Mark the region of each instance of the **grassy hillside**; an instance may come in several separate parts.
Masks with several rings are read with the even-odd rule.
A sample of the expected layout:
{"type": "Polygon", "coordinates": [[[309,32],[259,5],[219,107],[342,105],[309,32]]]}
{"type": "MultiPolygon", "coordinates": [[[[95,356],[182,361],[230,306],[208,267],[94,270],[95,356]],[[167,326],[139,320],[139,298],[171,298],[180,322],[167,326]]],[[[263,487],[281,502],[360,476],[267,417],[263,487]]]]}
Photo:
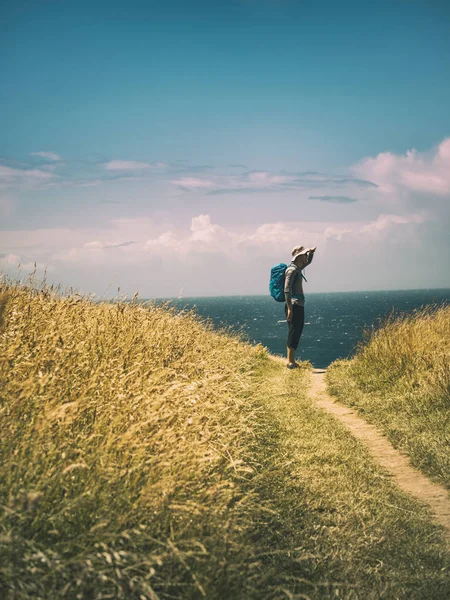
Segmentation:
{"type": "Polygon", "coordinates": [[[363,416],[380,427],[396,447],[400,448],[410,456],[413,464],[450,489],[450,307],[428,307],[411,314],[389,319],[377,330],[367,333],[353,360],[336,362],[327,370],[327,380],[330,392],[338,397],[340,401],[357,408],[363,416]]]}
{"type": "Polygon", "coordinates": [[[245,539],[260,508],[258,499],[240,485],[252,475],[255,460],[250,448],[254,438],[255,407],[248,400],[254,367],[266,357],[265,352],[226,335],[213,332],[189,314],[176,315],[161,307],[126,304],[94,304],[77,296],[60,298],[47,291],[4,286],[2,291],[1,376],[1,504],[7,508],[2,516],[0,576],[19,598],[35,594],[45,599],[64,591],[65,597],[77,597],[153,598],[171,598],[182,590],[184,598],[203,596],[208,588],[233,592],[252,585],[251,573],[259,572],[249,559],[256,547],[245,539]]]}
{"type": "Polygon", "coordinates": [[[0,508],[0,595],[9,599],[41,598],[155,600],[200,598],[249,600],[293,598],[329,599],[448,598],[449,558],[439,532],[424,509],[398,491],[358,442],[307,398],[308,364],[294,373],[269,358],[263,348],[244,344],[237,337],[214,331],[191,314],[176,314],[167,308],[129,303],[95,304],[76,295],[61,298],[49,290],[2,284],[0,291],[0,508]]]}

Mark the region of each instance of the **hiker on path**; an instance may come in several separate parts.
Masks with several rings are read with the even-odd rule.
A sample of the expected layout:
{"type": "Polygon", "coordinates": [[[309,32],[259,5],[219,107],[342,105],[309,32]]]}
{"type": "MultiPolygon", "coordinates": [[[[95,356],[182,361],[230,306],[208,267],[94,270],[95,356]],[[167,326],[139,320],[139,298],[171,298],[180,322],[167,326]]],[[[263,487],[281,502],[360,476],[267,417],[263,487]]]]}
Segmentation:
{"type": "Polygon", "coordinates": [[[295,353],[298,347],[304,324],[304,308],[305,298],[303,292],[302,281],[304,277],[302,270],[312,262],[316,248],[305,249],[303,246],[295,246],[292,251],[292,263],[286,268],[284,289],[285,295],[285,312],[288,325],[287,354],[287,367],[291,369],[299,367],[295,360],[295,353]]]}

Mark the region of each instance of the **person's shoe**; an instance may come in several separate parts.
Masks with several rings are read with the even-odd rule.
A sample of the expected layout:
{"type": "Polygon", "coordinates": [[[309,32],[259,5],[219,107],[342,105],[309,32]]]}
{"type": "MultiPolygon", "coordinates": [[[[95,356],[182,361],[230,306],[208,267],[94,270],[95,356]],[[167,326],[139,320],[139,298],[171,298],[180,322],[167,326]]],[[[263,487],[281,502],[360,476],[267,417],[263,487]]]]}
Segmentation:
{"type": "Polygon", "coordinates": [[[288,363],[287,366],[288,369],[295,369],[299,367],[300,366],[296,363],[288,363]]]}

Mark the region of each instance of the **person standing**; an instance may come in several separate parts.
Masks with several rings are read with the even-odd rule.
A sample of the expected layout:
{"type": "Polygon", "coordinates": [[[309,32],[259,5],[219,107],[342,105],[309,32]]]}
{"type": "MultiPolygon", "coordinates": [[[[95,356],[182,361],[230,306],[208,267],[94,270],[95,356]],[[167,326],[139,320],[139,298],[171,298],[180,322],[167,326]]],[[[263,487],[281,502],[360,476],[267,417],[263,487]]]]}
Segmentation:
{"type": "Polygon", "coordinates": [[[304,268],[312,262],[316,248],[305,249],[303,246],[295,246],[292,251],[292,263],[286,268],[284,289],[285,295],[285,313],[288,325],[287,352],[287,368],[291,369],[299,367],[295,360],[295,353],[298,347],[304,324],[304,308],[305,300],[303,289],[302,280],[305,279],[302,272],[304,268]]]}

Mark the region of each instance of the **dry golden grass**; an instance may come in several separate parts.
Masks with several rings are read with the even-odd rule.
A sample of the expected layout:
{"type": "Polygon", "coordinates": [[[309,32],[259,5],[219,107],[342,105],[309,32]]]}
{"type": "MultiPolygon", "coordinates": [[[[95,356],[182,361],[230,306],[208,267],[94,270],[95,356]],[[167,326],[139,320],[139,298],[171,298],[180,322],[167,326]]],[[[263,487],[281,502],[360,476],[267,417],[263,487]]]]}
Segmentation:
{"type": "Polygon", "coordinates": [[[367,418],[381,427],[396,446],[401,448],[409,454],[414,464],[450,488],[450,306],[429,306],[410,314],[388,319],[379,329],[366,333],[366,338],[351,361],[338,361],[329,368],[327,375],[330,391],[338,396],[340,400],[359,409],[367,418]]]}
{"type": "Polygon", "coordinates": [[[214,600],[280,600],[286,598],[368,600],[391,597],[409,599],[448,598],[448,558],[438,531],[423,510],[387,483],[379,485],[384,476],[350,435],[306,398],[309,366],[291,373],[282,363],[269,360],[265,349],[244,344],[238,337],[215,331],[190,313],[178,314],[167,307],[121,301],[97,304],[74,293],[64,296],[42,285],[25,285],[0,283],[0,597],[14,600],[93,599],[156,600],[208,598],[214,600]]]}
{"type": "Polygon", "coordinates": [[[0,376],[2,384],[0,418],[2,437],[0,452],[2,469],[1,502],[6,508],[1,521],[0,577],[17,599],[34,595],[45,598],[64,591],[65,597],[157,598],[169,598],[183,590],[183,597],[201,597],[211,585],[216,590],[242,585],[241,571],[249,567],[240,564],[249,555],[242,535],[251,525],[251,515],[256,509],[256,498],[243,496],[239,483],[251,475],[253,458],[248,446],[253,440],[254,406],[247,402],[254,366],[267,355],[261,347],[251,347],[228,335],[214,332],[191,314],[176,315],[166,308],[132,303],[96,304],[75,294],[63,298],[50,289],[4,284],[0,290],[2,315],[0,376]]]}

